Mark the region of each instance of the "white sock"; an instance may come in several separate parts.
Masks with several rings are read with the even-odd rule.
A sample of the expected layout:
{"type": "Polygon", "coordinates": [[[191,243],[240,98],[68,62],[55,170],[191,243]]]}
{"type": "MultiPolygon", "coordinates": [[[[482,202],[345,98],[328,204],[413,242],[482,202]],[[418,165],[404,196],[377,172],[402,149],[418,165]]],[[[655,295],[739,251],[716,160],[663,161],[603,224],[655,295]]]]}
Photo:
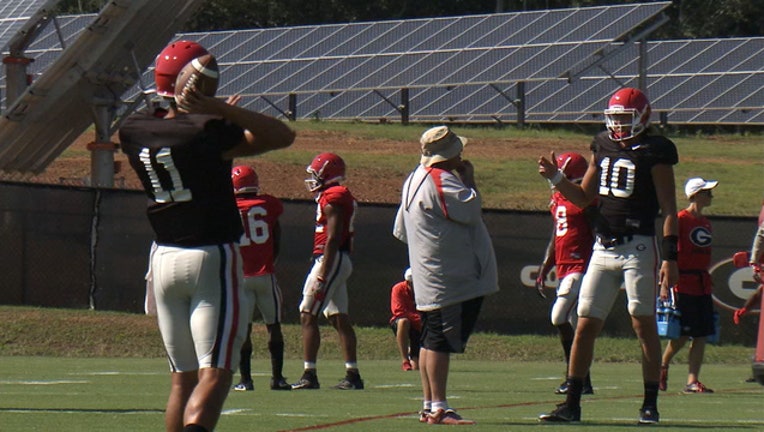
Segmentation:
{"type": "Polygon", "coordinates": [[[304,369],[311,369],[315,370],[316,368],[316,362],[311,362],[305,361],[304,364],[304,369]]]}
{"type": "Polygon", "coordinates": [[[431,406],[431,410],[432,412],[436,412],[440,409],[444,410],[444,411],[448,409],[448,405],[447,401],[433,401],[431,406]]]}
{"type": "Polygon", "coordinates": [[[357,370],[358,369],[357,362],[345,362],[345,366],[346,370],[349,369],[353,369],[357,370]]]}

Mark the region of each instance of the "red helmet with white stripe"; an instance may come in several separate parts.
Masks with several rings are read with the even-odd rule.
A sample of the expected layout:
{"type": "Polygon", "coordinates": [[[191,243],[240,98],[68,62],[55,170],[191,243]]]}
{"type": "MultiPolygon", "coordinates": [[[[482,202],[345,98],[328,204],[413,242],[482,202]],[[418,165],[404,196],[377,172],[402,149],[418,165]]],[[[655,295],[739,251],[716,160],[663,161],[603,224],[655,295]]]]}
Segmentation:
{"type": "Polygon", "coordinates": [[[566,152],[557,156],[557,167],[562,170],[564,175],[572,182],[577,183],[581,181],[588,167],[588,164],[585,158],[580,154],[573,152],[566,152]]]}
{"type": "Polygon", "coordinates": [[[306,172],[312,176],[304,181],[309,191],[313,192],[321,190],[331,184],[338,183],[345,179],[345,174],[346,168],[343,159],[337,155],[332,153],[323,153],[316,156],[311,163],[306,169],[306,172]]]}
{"type": "Polygon", "coordinates": [[[614,93],[610,99],[608,104],[608,108],[604,110],[606,125],[609,132],[610,139],[616,141],[623,141],[635,137],[646,130],[649,124],[651,109],[648,99],[639,89],[633,88],[623,88],[614,93]]]}
{"type": "Polygon", "coordinates": [[[259,193],[259,179],[255,170],[249,166],[243,165],[241,166],[237,166],[232,169],[231,174],[234,192],[235,194],[254,193],[259,193]]]}
{"type": "Polygon", "coordinates": [[[173,97],[175,92],[174,86],[178,75],[184,66],[196,58],[210,53],[203,47],[194,41],[180,40],[170,44],[163,49],[157,57],[154,73],[156,86],[156,92],[159,96],[168,97],[173,97]]]}

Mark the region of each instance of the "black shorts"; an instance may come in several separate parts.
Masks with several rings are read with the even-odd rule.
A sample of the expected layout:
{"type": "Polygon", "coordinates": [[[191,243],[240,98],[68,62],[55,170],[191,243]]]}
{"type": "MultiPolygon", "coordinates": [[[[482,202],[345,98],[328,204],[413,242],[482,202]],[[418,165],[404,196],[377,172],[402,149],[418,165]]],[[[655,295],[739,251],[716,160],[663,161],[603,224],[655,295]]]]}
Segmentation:
{"type": "Polygon", "coordinates": [[[483,296],[463,302],[432,311],[423,312],[423,325],[422,346],[431,351],[451,353],[463,353],[466,347],[467,342],[475,326],[483,301],[483,296]]]}
{"type": "MultiPolygon", "coordinates": [[[[421,345],[421,340],[422,336],[421,332],[417,330],[412,326],[409,327],[409,358],[418,358],[421,345]]],[[[399,318],[392,322],[390,325],[393,334],[397,336],[397,327],[399,318]]]]}
{"type": "Polygon", "coordinates": [[[675,295],[676,308],[681,312],[680,323],[681,321],[681,336],[704,337],[715,334],[715,330],[713,300],[711,295],[692,295],[677,293],[675,295]]]}

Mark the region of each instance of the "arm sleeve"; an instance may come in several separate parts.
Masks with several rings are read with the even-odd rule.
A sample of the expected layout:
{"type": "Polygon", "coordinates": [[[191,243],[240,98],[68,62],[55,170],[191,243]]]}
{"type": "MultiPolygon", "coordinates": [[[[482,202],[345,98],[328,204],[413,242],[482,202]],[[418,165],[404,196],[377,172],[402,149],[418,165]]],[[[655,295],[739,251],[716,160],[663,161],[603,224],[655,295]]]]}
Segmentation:
{"type": "Polygon", "coordinates": [[[762,263],[764,260],[764,222],[759,227],[753,241],[750,257],[750,261],[754,263],[762,263]]]}
{"type": "Polygon", "coordinates": [[[437,174],[436,185],[440,191],[440,196],[442,197],[446,215],[447,218],[455,222],[469,225],[473,225],[479,222],[482,217],[482,203],[480,197],[475,190],[467,187],[452,173],[446,171],[442,171],[437,174]]]}

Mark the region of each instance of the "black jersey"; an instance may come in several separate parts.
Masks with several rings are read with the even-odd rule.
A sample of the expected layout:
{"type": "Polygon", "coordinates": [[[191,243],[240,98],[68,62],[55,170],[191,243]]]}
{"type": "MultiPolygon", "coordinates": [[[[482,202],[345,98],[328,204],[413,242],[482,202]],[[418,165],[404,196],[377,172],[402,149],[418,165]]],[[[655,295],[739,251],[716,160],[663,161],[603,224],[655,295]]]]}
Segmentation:
{"type": "Polygon", "coordinates": [[[595,156],[599,177],[598,189],[600,217],[596,227],[596,232],[605,236],[637,234],[646,235],[655,235],[655,220],[660,209],[652,174],[652,167],[659,164],[675,165],[679,161],[675,144],[665,137],[642,134],[639,142],[628,148],[622,148],[620,143],[610,140],[607,132],[602,132],[592,140],[591,149],[595,156]]]}
{"type": "Polygon", "coordinates": [[[119,135],[122,148],[143,185],[149,199],[147,213],[156,237],[156,242],[161,245],[189,247],[238,242],[242,233],[242,227],[233,192],[231,173],[232,161],[222,159],[221,154],[242,141],[243,129],[218,117],[182,113],[171,119],[163,119],[143,114],[134,114],[127,119],[120,129],[119,135]]]}

